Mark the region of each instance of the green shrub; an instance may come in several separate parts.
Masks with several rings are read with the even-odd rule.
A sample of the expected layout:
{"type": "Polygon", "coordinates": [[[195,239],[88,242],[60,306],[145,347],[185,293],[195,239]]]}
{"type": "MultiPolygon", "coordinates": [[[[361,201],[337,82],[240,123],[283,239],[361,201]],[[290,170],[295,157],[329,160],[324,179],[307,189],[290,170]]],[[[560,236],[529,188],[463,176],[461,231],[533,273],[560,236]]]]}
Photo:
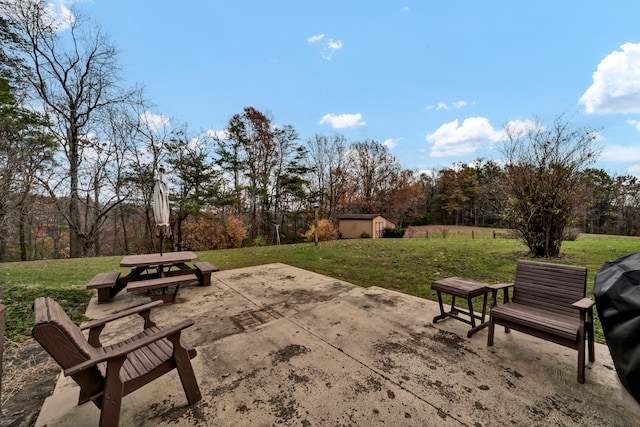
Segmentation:
{"type": "Polygon", "coordinates": [[[368,234],[370,233],[363,232],[362,234],[361,232],[360,238],[363,239],[367,239],[372,237],[368,234]]]}
{"type": "Polygon", "coordinates": [[[383,229],[382,238],[403,238],[406,231],[407,230],[405,228],[397,227],[394,228],[385,228],[383,229]]]}
{"type": "Polygon", "coordinates": [[[255,237],[252,242],[252,246],[258,247],[265,246],[266,244],[266,240],[264,236],[260,235],[259,235],[255,237]]]}

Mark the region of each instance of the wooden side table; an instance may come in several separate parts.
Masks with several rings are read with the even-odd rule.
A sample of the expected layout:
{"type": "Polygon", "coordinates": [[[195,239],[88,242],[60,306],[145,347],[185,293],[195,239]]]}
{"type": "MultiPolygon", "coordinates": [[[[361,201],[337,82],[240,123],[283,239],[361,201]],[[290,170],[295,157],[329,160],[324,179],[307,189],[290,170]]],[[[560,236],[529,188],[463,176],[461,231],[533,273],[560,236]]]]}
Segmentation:
{"type": "Polygon", "coordinates": [[[485,322],[487,301],[487,295],[492,289],[485,283],[458,277],[451,277],[438,280],[433,282],[431,288],[437,292],[440,314],[433,318],[433,324],[448,317],[451,317],[467,324],[471,325],[471,329],[467,332],[467,337],[471,337],[476,332],[488,326],[489,322],[485,322]],[[472,301],[476,296],[483,296],[483,305],[481,315],[474,312],[472,301]],[[442,299],[442,292],[452,296],[451,307],[450,311],[445,312],[442,299]],[[456,297],[467,299],[468,311],[455,306],[456,297]],[[459,314],[463,314],[469,317],[469,319],[460,317],[459,314]],[[476,324],[476,320],[480,320],[480,324],[476,324]]]}

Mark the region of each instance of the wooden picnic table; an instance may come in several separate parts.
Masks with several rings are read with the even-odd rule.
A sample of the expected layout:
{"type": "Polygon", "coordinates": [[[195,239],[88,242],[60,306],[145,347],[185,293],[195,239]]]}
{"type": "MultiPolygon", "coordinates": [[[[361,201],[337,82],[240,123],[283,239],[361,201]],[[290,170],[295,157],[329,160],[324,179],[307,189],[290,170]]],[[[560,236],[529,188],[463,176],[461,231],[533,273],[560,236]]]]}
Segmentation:
{"type": "Polygon", "coordinates": [[[129,255],[121,258],[120,267],[130,268],[130,272],[124,277],[119,271],[99,273],[87,285],[87,289],[96,289],[98,293],[98,303],[108,302],[123,289],[130,291],[148,291],[153,300],[155,295],[163,295],[162,299],[166,302],[174,300],[177,289],[181,284],[197,281],[202,286],[210,285],[210,279],[211,273],[220,270],[209,262],[197,262],[192,265],[188,264],[198,259],[197,255],[190,251],[180,251],[175,252],[129,255]],[[176,289],[172,296],[164,296],[167,292],[176,289]]]}
{"type": "Polygon", "coordinates": [[[146,274],[157,274],[158,277],[162,277],[168,274],[172,268],[177,268],[179,272],[187,270],[191,273],[194,273],[194,267],[191,267],[185,263],[199,259],[195,252],[187,251],[179,251],[177,252],[169,252],[161,254],[157,253],[134,255],[130,255],[123,257],[120,263],[120,267],[128,267],[132,269],[127,277],[135,277],[140,276],[146,272],[146,274]],[[150,269],[153,272],[149,273],[150,269]]]}
{"type": "Polygon", "coordinates": [[[187,263],[198,259],[197,255],[190,251],[132,255],[123,257],[120,263],[121,267],[131,267],[131,272],[123,278],[126,283],[127,292],[143,291],[147,293],[152,300],[161,299],[165,302],[174,302],[181,284],[197,281],[196,268],[188,265],[187,263]]]}

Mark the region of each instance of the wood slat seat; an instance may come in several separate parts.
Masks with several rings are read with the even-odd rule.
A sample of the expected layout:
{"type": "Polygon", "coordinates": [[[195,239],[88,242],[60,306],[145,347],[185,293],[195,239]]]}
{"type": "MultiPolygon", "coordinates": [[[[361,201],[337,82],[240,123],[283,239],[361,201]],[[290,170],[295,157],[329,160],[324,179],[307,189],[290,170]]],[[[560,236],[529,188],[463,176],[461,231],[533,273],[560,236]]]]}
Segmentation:
{"type": "Polygon", "coordinates": [[[49,297],[42,297],[35,300],[33,307],[35,319],[32,335],[63,369],[64,376],[71,376],[80,387],[78,405],[91,400],[100,410],[100,426],[117,426],[123,397],[172,370],[177,368],[189,405],[201,400],[201,394],[190,361],[196,354],[196,350],[185,344],[181,337],[181,330],[194,324],[191,319],[172,326],[162,328],[150,320],[150,309],[162,303],[157,301],[116,314],[104,319],[90,322],[81,328],[74,324],[57,302],[49,297]],[[142,331],[117,343],[106,346],[100,344],[100,334],[106,323],[138,313],[144,320],[144,326],[142,331]],[[86,338],[82,331],[89,329],[89,339],[86,338]]]}
{"type": "Polygon", "coordinates": [[[549,318],[549,311],[525,305],[510,302],[493,307],[494,313],[494,317],[499,317],[505,321],[514,322],[521,322],[535,329],[539,330],[543,333],[555,335],[565,339],[576,340],[578,335],[579,323],[579,319],[572,317],[558,314],[554,314],[553,318],[549,318]]]}
{"type": "Polygon", "coordinates": [[[190,274],[172,275],[172,276],[159,277],[143,280],[128,282],[126,288],[128,292],[147,292],[151,299],[152,300],[162,300],[166,303],[170,302],[174,302],[178,292],[179,286],[182,285],[198,281],[197,275],[192,273],[190,274]]]}
{"type": "Polygon", "coordinates": [[[504,325],[506,333],[513,329],[571,348],[578,350],[578,367],[577,380],[582,384],[585,379],[585,363],[586,341],[588,341],[589,362],[595,361],[593,334],[593,300],[585,298],[587,270],[583,267],[522,260],[517,265],[514,284],[492,285],[492,297],[487,345],[493,345],[495,324],[504,325]],[[511,302],[505,291],[505,303],[497,306],[497,295],[498,289],[513,286],[513,294],[511,302]]]}

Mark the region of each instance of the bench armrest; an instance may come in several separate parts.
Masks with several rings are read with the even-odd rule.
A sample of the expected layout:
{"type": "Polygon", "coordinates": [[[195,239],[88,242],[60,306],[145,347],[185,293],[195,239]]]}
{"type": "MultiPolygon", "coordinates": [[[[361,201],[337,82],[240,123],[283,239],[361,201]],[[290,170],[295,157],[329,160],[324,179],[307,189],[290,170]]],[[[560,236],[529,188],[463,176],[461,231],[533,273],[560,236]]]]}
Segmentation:
{"type": "Polygon", "coordinates": [[[509,288],[515,285],[512,283],[503,283],[499,284],[491,284],[486,286],[491,290],[491,298],[490,307],[493,307],[497,305],[497,295],[499,290],[503,289],[503,303],[509,302],[509,288]]]}
{"type": "Polygon", "coordinates": [[[155,325],[155,324],[150,318],[150,309],[163,303],[163,301],[159,300],[145,304],[130,308],[106,317],[88,322],[80,326],[81,331],[89,329],[89,334],[88,341],[92,346],[97,348],[101,347],[100,339],[100,335],[107,323],[135,314],[139,314],[144,320],[144,330],[155,325]]]}
{"type": "Polygon", "coordinates": [[[90,321],[80,326],[80,329],[83,330],[90,329],[95,327],[104,325],[112,321],[126,317],[130,315],[137,314],[146,310],[149,310],[155,306],[162,305],[162,301],[155,301],[150,303],[149,303],[130,308],[114,314],[103,318],[90,321]]]}
{"type": "Polygon", "coordinates": [[[591,298],[584,298],[572,304],[572,306],[581,310],[586,310],[592,307],[595,303],[591,298]]]}
{"type": "Polygon", "coordinates": [[[99,356],[90,359],[72,367],[64,370],[64,375],[69,376],[73,375],[101,363],[120,358],[126,358],[129,353],[149,345],[159,340],[179,333],[184,329],[193,325],[194,321],[190,318],[177,324],[160,330],[144,337],[138,340],[133,341],[118,347],[113,348],[99,356]]]}
{"type": "Polygon", "coordinates": [[[514,284],[512,283],[501,283],[499,284],[491,284],[487,286],[490,288],[490,289],[498,291],[498,290],[503,289],[514,286],[514,284]]]}

